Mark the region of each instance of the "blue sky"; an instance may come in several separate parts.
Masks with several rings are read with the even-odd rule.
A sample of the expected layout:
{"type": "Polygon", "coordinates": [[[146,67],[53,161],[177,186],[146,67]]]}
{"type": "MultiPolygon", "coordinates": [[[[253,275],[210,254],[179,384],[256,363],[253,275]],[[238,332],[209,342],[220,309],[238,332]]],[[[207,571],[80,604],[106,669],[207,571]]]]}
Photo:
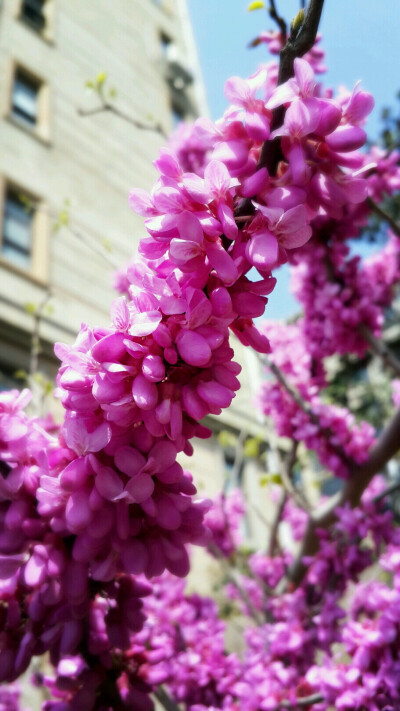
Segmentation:
{"type": "MultiPolygon", "coordinates": [[[[378,135],[382,107],[394,104],[396,94],[400,89],[400,0],[325,0],[320,30],[329,71],[323,78],[324,83],[334,88],[341,84],[351,88],[361,78],[363,87],[374,95],[376,104],[367,126],[371,139],[378,135]]],[[[246,46],[260,31],[275,27],[265,11],[261,10],[248,13],[247,8],[250,0],[187,0],[207,92],[211,116],[214,120],[222,114],[227,105],[223,90],[226,79],[234,74],[245,77],[253,73],[259,63],[270,60],[264,45],[250,50],[246,46]]],[[[281,269],[278,275],[278,284],[270,299],[267,316],[286,317],[296,311],[296,303],[288,292],[288,274],[281,269]]],[[[288,21],[296,14],[300,6],[299,0],[275,0],[280,14],[288,21]]]]}

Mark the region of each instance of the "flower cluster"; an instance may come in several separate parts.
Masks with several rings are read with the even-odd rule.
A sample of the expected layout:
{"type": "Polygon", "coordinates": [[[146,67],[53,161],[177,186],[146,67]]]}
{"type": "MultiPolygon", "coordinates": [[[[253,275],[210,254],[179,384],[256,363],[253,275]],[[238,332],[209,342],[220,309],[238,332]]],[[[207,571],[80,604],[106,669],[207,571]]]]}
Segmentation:
{"type": "MultiPolygon", "coordinates": [[[[189,711],[253,711],[273,709],[316,691],[324,698],[317,711],[337,702],[339,708],[383,709],[396,682],[398,618],[393,611],[398,595],[397,539],[390,514],[370,497],[359,511],[340,510],[338,525],[329,534],[321,532],[321,548],[299,589],[279,594],[292,554],[252,555],[238,584],[230,583],[230,598],[262,624],[248,628],[243,658],[227,652],[217,605],[207,598],[185,595],[181,580],[189,571],[188,543],[210,544],[210,550],[232,560],[240,539],[239,524],[244,511],[240,497],[221,497],[210,510],[210,502],[193,499],[196,492],[191,476],[178,462],[179,453],[193,454],[192,438],[210,435],[200,421],[229,407],[240,384],[230,334],[263,355],[273,349],[271,358],[307,405],[304,409],[281,384],[265,384],[262,409],[273,417],[278,433],[305,442],[336,475],[347,476],[349,462],[364,462],[375,435],[367,423],[357,425],[348,411],[323,403],[318,390],[326,384],[323,357],[334,352],[365,353],[360,325],[380,334],[383,310],[391,302],[394,283],[399,280],[399,244],[392,237],[381,254],[365,264],[350,256],[345,240],[359,234],[370,209],[367,197],[379,198],[399,185],[398,160],[378,153],[367,157],[357,151],[367,140],[363,125],[374,100],[357,85],[352,93],[324,90],[314,77],[325,69],[318,46],[294,63],[294,77],[277,87],[277,65],[263,67],[247,80],[234,76],[225,86],[230,105],[220,121],[198,120],[191,129],[182,128],[155,162],[159,176],[151,192],[132,190],[129,205],[143,217],[148,235],[140,242],[139,255],[116,279],[121,296],[113,302],[108,327],[82,326],[74,345],[55,345],[60,362],[56,392],[66,412],[62,426],[25,415],[29,392],[0,394],[0,681],[12,681],[27,669],[32,656],[48,652],[55,674],[35,681],[49,688],[55,699],[45,702],[43,711],[101,711],[112,708],[151,711],[150,693],[160,684],[189,711]],[[276,282],[271,271],[288,261],[295,266],[295,287],[305,311],[304,319],[286,329],[269,325],[259,330],[253,321],[262,315],[276,282]],[[392,546],[382,564],[394,573],[394,586],[359,588],[346,621],[340,598],[387,544],[392,546]],[[332,645],[342,643],[352,658],[348,665],[336,660],[332,645]],[[320,676],[315,664],[321,654],[327,658],[320,676]]],[[[288,501],[282,512],[297,539],[305,527],[304,515],[288,501]]],[[[277,36],[265,38],[275,52],[277,36]]]]}

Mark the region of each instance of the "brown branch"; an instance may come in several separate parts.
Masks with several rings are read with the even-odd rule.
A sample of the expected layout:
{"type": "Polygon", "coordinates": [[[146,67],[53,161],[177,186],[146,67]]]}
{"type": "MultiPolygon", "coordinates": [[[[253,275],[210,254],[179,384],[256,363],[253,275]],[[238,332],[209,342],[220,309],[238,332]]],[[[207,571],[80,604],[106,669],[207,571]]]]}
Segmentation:
{"type": "Polygon", "coordinates": [[[369,206],[371,210],[377,214],[381,219],[388,223],[393,232],[400,238],[400,227],[395,220],[378,205],[372,198],[368,197],[366,200],[367,205],[369,206]]]}
{"type": "MultiPolygon", "coordinates": [[[[321,16],[324,0],[310,0],[303,22],[299,28],[292,28],[290,35],[285,45],[280,52],[280,59],[277,85],[284,83],[294,75],[294,60],[302,56],[311,49],[315,41],[321,16]]],[[[271,141],[265,141],[262,148],[257,168],[266,167],[270,175],[275,175],[277,166],[282,157],[280,137],[276,137],[271,141]]],[[[271,131],[273,131],[283,123],[285,111],[285,107],[282,105],[273,110],[271,126],[271,131]]]]}
{"type": "Polygon", "coordinates": [[[163,686],[159,686],[153,693],[156,698],[166,711],[180,711],[180,707],[174,701],[163,686]]]}
{"type": "Polygon", "coordinates": [[[246,605],[251,616],[257,625],[263,624],[264,620],[254,606],[248,594],[239,581],[234,573],[225,557],[215,544],[211,543],[209,546],[209,550],[220,560],[222,565],[225,569],[224,573],[228,582],[234,585],[238,592],[242,600],[246,605]]]}
{"type": "MultiPolygon", "coordinates": [[[[298,446],[298,442],[293,440],[291,450],[284,463],[280,462],[280,468],[281,476],[284,487],[281,493],[281,496],[276,508],[273,522],[271,527],[270,538],[268,546],[268,555],[273,556],[278,545],[278,532],[284,508],[289,494],[296,498],[297,492],[293,485],[292,478],[293,469],[296,459],[296,455],[298,446]]],[[[281,460],[278,448],[275,453],[279,460],[281,460]]]]}
{"type": "MultiPolygon", "coordinates": [[[[281,51],[278,76],[278,86],[292,77],[294,73],[294,59],[302,56],[311,49],[315,41],[322,12],[324,0],[310,0],[303,22],[300,27],[292,30],[288,39],[281,51]]],[[[282,158],[281,141],[279,136],[272,140],[268,140],[263,143],[258,163],[258,168],[266,167],[270,176],[275,176],[279,162],[282,158]]],[[[235,217],[240,217],[248,214],[253,215],[255,210],[250,198],[244,198],[237,206],[235,210],[235,217]]],[[[271,132],[282,125],[285,112],[285,106],[279,106],[272,111],[271,132]]]]}
{"type": "Polygon", "coordinates": [[[368,344],[372,352],[381,358],[384,364],[393,370],[396,375],[400,377],[400,361],[390,349],[383,340],[376,338],[372,332],[365,325],[361,324],[358,328],[360,334],[368,344]]]}
{"type": "Polygon", "coordinates": [[[397,452],[400,448],[400,407],[387,425],[370,451],[367,461],[360,465],[354,465],[350,471],[350,478],[345,482],[341,491],[309,516],[306,532],[302,543],[300,552],[289,574],[290,580],[297,585],[302,581],[307,569],[303,561],[304,556],[313,556],[319,549],[319,538],[316,533],[318,529],[326,529],[336,521],[336,509],[348,503],[353,508],[359,505],[362,494],[374,476],[381,471],[397,452]]]}
{"type": "MultiPolygon", "coordinates": [[[[292,478],[292,472],[296,459],[296,455],[299,442],[293,439],[292,445],[292,449],[285,463],[281,467],[281,475],[283,484],[286,491],[294,500],[298,507],[310,513],[311,508],[309,503],[303,493],[294,486],[292,478]]],[[[280,457],[279,452],[277,452],[278,458],[280,457]]]]}
{"type": "Polygon", "coordinates": [[[312,706],[312,705],[323,702],[324,700],[323,696],[317,693],[305,697],[301,697],[297,698],[294,702],[287,700],[280,702],[272,711],[281,711],[281,709],[285,709],[294,710],[300,707],[312,706]]]}
{"type": "Polygon", "coordinates": [[[77,112],[80,116],[85,117],[105,112],[110,112],[117,116],[131,125],[140,130],[156,132],[165,139],[169,138],[160,123],[152,124],[148,124],[135,119],[115,106],[104,101],[101,105],[93,109],[85,110],[78,108],[77,112]]]}
{"type": "Polygon", "coordinates": [[[319,25],[323,7],[324,0],[310,0],[308,7],[305,14],[304,20],[299,29],[294,28],[291,32],[287,42],[280,52],[280,62],[278,78],[278,84],[282,84],[292,77],[294,72],[294,59],[301,57],[309,51],[314,45],[319,25]]]}
{"type": "Polygon", "coordinates": [[[268,13],[272,20],[274,20],[278,26],[280,30],[281,35],[282,43],[285,44],[287,39],[287,26],[285,20],[278,13],[276,5],[274,0],[270,0],[270,4],[269,6],[268,13]]]}
{"type": "Polygon", "coordinates": [[[39,358],[41,350],[40,341],[40,326],[44,310],[48,302],[52,297],[51,288],[48,286],[42,300],[32,315],[34,322],[31,340],[30,358],[29,365],[29,374],[31,378],[37,373],[39,364],[39,358]]]}
{"type": "Polygon", "coordinates": [[[373,502],[375,503],[379,503],[381,501],[387,496],[399,490],[400,488],[400,482],[398,481],[392,484],[379,494],[373,498],[373,502]]]}
{"type": "Polygon", "coordinates": [[[278,533],[284,508],[287,500],[287,493],[286,489],[282,489],[281,496],[276,508],[275,515],[271,528],[270,539],[268,545],[267,555],[270,557],[274,556],[278,541],[278,533]]]}

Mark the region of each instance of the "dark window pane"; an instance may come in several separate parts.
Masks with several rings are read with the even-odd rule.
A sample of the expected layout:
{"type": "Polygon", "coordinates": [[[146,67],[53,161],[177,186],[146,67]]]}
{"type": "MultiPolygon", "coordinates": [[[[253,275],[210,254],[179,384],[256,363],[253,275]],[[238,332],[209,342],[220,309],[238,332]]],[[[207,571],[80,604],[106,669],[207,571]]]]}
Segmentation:
{"type": "Polygon", "coordinates": [[[32,126],[36,124],[37,120],[37,102],[39,85],[22,71],[18,70],[15,75],[14,79],[12,95],[12,114],[32,126]]]}
{"type": "Polygon", "coordinates": [[[22,4],[21,13],[22,18],[28,22],[32,27],[38,31],[40,31],[44,28],[45,24],[45,18],[43,10],[44,10],[45,0],[24,0],[22,4]]]}
{"type": "Polygon", "coordinates": [[[171,108],[172,118],[173,129],[176,129],[179,124],[185,120],[185,113],[182,108],[177,106],[173,104],[171,108]]]}
{"type": "Polygon", "coordinates": [[[32,222],[33,218],[33,211],[28,202],[16,193],[10,190],[6,194],[3,223],[3,232],[1,250],[3,257],[24,268],[29,268],[31,263],[32,222]]]}

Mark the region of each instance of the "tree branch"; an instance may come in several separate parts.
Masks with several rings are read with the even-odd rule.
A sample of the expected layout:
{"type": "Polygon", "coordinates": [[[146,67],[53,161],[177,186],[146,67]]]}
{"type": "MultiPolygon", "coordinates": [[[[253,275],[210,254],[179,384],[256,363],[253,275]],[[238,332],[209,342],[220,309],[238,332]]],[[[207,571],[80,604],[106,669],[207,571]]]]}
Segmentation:
{"type": "Polygon", "coordinates": [[[165,139],[169,138],[160,123],[152,124],[148,124],[135,119],[128,114],[106,101],[104,101],[101,105],[93,109],[85,110],[78,108],[77,111],[80,116],[85,117],[105,112],[110,112],[117,116],[136,128],[142,130],[155,132],[159,134],[165,139]]]}
{"type": "Polygon", "coordinates": [[[281,33],[282,43],[285,44],[287,39],[287,26],[285,20],[279,15],[276,7],[275,0],[270,0],[269,10],[267,10],[269,15],[271,19],[275,21],[279,28],[281,33]]]}
{"type": "Polygon", "coordinates": [[[361,324],[358,328],[360,334],[368,344],[372,352],[381,358],[381,359],[386,366],[390,367],[397,376],[400,376],[400,361],[384,342],[384,341],[377,338],[374,335],[365,325],[361,324]]]}
{"type": "Polygon", "coordinates": [[[304,20],[299,29],[294,27],[291,32],[287,42],[280,52],[280,62],[278,78],[278,84],[282,84],[292,77],[294,72],[294,60],[308,52],[314,45],[319,25],[323,7],[324,0],[310,0],[308,7],[305,14],[304,20]]]}
{"type": "Polygon", "coordinates": [[[159,686],[153,693],[156,698],[166,711],[180,711],[179,707],[173,700],[163,686],[159,686]]]}
{"type": "MultiPolygon", "coordinates": [[[[322,12],[324,0],[310,0],[303,22],[300,27],[292,30],[288,39],[281,51],[278,76],[278,85],[284,83],[294,75],[294,59],[302,56],[311,49],[315,41],[322,12]]],[[[270,176],[274,176],[279,162],[282,158],[281,141],[279,136],[272,140],[268,140],[263,143],[258,163],[258,168],[266,167],[270,176]]],[[[254,208],[250,198],[244,198],[235,209],[235,217],[240,217],[249,214],[254,214],[254,208]]],[[[285,107],[281,105],[272,111],[271,132],[283,124],[285,107]]],[[[275,7],[274,1],[270,0],[270,7],[275,7]]]]}
{"type": "Polygon", "coordinates": [[[399,408],[370,451],[367,461],[360,465],[354,465],[350,472],[350,477],[345,483],[341,491],[309,516],[306,532],[297,558],[289,574],[289,578],[293,583],[298,584],[302,581],[307,569],[303,561],[304,556],[313,556],[319,549],[319,539],[315,532],[319,529],[326,529],[336,521],[336,509],[349,503],[352,508],[359,505],[362,494],[374,476],[382,470],[386,464],[390,461],[400,448],[400,408],[399,408]]]}
{"type": "Polygon", "coordinates": [[[284,709],[294,710],[293,711],[299,707],[304,707],[311,706],[315,704],[323,702],[324,698],[320,694],[316,693],[305,697],[301,697],[297,698],[294,702],[287,700],[280,702],[272,711],[280,711],[284,709]]]}
{"type": "Polygon", "coordinates": [[[372,198],[368,197],[366,200],[367,205],[369,206],[371,210],[377,214],[381,219],[385,221],[396,235],[400,238],[400,227],[395,220],[378,205],[372,198]]]}

